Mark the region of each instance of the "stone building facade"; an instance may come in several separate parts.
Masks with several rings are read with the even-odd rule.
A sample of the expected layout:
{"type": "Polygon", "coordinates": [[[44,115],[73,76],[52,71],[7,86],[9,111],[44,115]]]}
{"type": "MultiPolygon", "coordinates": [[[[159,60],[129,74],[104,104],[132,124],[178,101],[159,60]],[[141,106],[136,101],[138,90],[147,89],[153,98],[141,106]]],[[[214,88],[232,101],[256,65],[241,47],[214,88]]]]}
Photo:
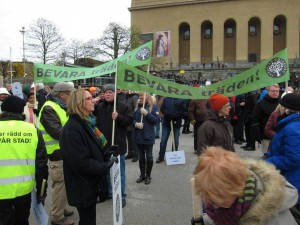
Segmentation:
{"type": "Polygon", "coordinates": [[[153,40],[154,45],[153,52],[158,57],[165,57],[167,62],[173,63],[175,65],[182,64],[186,65],[219,63],[226,64],[240,64],[252,62],[254,63],[259,62],[270,57],[277,52],[288,47],[289,59],[298,61],[300,50],[300,0],[132,0],[130,9],[131,15],[131,25],[139,28],[145,40],[153,40]]]}

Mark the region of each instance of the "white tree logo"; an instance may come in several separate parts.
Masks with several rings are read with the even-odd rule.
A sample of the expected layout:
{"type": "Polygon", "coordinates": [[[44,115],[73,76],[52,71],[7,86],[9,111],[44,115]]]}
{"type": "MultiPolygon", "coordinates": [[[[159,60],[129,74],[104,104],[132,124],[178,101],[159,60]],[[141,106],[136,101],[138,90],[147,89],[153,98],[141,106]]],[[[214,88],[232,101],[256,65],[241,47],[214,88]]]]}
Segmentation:
{"type": "Polygon", "coordinates": [[[150,49],[148,47],[144,47],[140,49],[136,54],[136,58],[141,61],[143,61],[147,60],[150,56],[150,49]]]}
{"type": "Polygon", "coordinates": [[[277,78],[281,77],[286,74],[287,68],[287,63],[281,58],[275,57],[277,58],[274,58],[267,64],[265,69],[267,74],[271,77],[273,78],[277,78]]]}

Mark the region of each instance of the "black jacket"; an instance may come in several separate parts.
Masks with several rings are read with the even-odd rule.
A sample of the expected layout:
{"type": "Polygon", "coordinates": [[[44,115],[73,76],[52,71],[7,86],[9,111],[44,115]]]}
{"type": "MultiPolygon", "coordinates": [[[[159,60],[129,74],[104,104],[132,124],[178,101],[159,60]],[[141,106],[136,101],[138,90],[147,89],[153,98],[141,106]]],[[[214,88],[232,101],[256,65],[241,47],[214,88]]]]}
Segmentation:
{"type": "MultiPolygon", "coordinates": [[[[132,114],[125,103],[121,102],[117,100],[116,109],[118,116],[115,122],[115,135],[114,144],[119,146],[119,153],[124,155],[127,151],[126,136],[127,132],[126,128],[133,123],[133,119],[132,114]]],[[[112,140],[112,128],[113,122],[112,117],[114,102],[110,102],[104,101],[98,105],[94,114],[97,118],[97,126],[99,130],[103,133],[106,138],[108,142],[108,147],[111,146],[112,140]]]]}
{"type": "Polygon", "coordinates": [[[68,203],[72,206],[81,208],[82,207],[87,207],[93,204],[96,204],[97,196],[97,192],[101,179],[105,179],[105,175],[110,171],[104,160],[104,154],[99,141],[93,131],[84,120],[83,120],[77,115],[70,115],[68,122],[64,126],[60,140],[60,146],[64,164],[64,176],[68,203]]]}
{"type": "Polygon", "coordinates": [[[276,99],[272,98],[267,94],[266,94],[263,100],[262,100],[255,105],[252,115],[252,124],[253,132],[256,141],[259,141],[263,139],[268,139],[264,134],[264,130],[267,122],[271,114],[275,109],[277,106],[279,102],[279,98],[276,99]]]}

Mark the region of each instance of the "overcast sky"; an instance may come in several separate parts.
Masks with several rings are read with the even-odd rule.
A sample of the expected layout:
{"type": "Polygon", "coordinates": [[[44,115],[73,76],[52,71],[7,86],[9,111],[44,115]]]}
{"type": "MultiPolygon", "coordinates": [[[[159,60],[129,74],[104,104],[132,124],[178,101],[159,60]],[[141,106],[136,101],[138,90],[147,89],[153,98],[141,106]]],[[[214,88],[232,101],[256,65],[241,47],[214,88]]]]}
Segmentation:
{"type": "Polygon", "coordinates": [[[61,34],[66,40],[77,39],[84,41],[95,38],[100,37],[107,26],[110,22],[115,22],[123,26],[130,27],[130,13],[128,9],[131,5],[131,0],[60,0],[9,0],[2,2],[0,8],[0,60],[10,60],[10,47],[12,48],[11,57],[12,61],[21,61],[23,56],[23,37],[20,31],[23,27],[27,28],[36,20],[42,17],[54,23],[59,29],[61,34]]]}

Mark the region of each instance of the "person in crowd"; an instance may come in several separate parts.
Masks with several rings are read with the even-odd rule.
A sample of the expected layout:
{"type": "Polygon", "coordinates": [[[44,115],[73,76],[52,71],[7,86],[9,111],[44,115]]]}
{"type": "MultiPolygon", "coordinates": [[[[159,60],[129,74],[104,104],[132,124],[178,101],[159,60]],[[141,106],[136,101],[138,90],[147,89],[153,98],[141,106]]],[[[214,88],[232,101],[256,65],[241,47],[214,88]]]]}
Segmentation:
{"type": "Polygon", "coordinates": [[[94,100],[97,96],[98,98],[98,93],[96,88],[92,86],[92,87],[89,88],[89,91],[92,96],[92,97],[94,100]]]}
{"type": "Polygon", "coordinates": [[[237,116],[237,120],[236,129],[234,129],[234,137],[235,143],[241,145],[244,141],[245,143],[244,134],[244,120],[245,104],[245,96],[244,94],[240,94],[240,95],[235,96],[235,113],[237,116]]]}
{"type": "MultiPolygon", "coordinates": [[[[126,203],[126,182],[125,159],[125,155],[127,151],[126,142],[126,135],[127,131],[126,128],[133,123],[133,119],[129,109],[125,103],[115,98],[115,88],[113,84],[106,84],[103,88],[105,95],[105,101],[101,102],[97,107],[95,112],[97,128],[102,132],[106,138],[108,142],[109,148],[112,144],[112,140],[113,120],[115,121],[115,125],[114,144],[119,146],[118,152],[120,153],[120,159],[121,181],[122,203],[122,207],[125,207],[126,203]],[[116,101],[116,109],[114,112],[114,101],[116,101]]],[[[109,198],[111,198],[112,194],[110,178],[109,179],[109,198]]]]}
{"type": "Polygon", "coordinates": [[[284,224],[295,225],[297,224],[289,209],[293,207],[297,201],[298,197],[297,190],[282,177],[274,166],[261,160],[257,161],[253,160],[242,160],[238,154],[233,152],[227,151],[220,147],[208,147],[200,156],[196,167],[194,171],[195,185],[195,194],[200,195],[204,203],[204,209],[206,213],[199,218],[192,218],[192,224],[201,224],[210,225],[214,224],[223,225],[236,225],[240,224],[249,225],[280,225],[284,224]]]}
{"type": "Polygon", "coordinates": [[[92,113],[94,110],[95,104],[91,94],[87,90],[79,89],[70,94],[67,105],[67,114],[69,118],[63,129],[60,140],[60,145],[63,161],[65,183],[68,203],[77,208],[80,220],[78,225],[96,225],[96,211],[97,191],[100,181],[104,180],[114,162],[116,162],[116,157],[109,157],[104,150],[107,143],[106,138],[96,126],[96,119],[92,113]]]}
{"type": "Polygon", "coordinates": [[[267,138],[264,134],[264,129],[269,118],[272,112],[274,111],[278,104],[279,98],[279,84],[275,84],[268,87],[267,88],[267,93],[263,99],[256,104],[253,110],[252,115],[252,134],[254,135],[254,139],[259,143],[262,144],[262,148],[263,154],[267,152],[270,139],[267,138]]]}
{"type": "Polygon", "coordinates": [[[197,154],[197,142],[198,130],[202,123],[207,120],[207,100],[205,99],[192,99],[189,105],[188,111],[188,115],[190,119],[191,123],[194,127],[194,153],[197,154]]]}
{"type": "Polygon", "coordinates": [[[245,94],[245,104],[243,116],[245,130],[246,144],[246,145],[240,147],[247,151],[254,151],[255,149],[255,142],[254,135],[252,132],[252,113],[255,106],[257,102],[257,95],[256,91],[252,91],[245,94]]]}
{"type": "MultiPolygon", "coordinates": [[[[278,102],[285,108],[285,112],[283,115],[279,116],[277,124],[275,128],[276,132],[273,137],[272,145],[267,157],[266,161],[275,165],[276,167],[287,180],[288,181],[297,188],[297,189],[300,194],[300,179],[299,175],[300,171],[300,95],[295,93],[291,93],[286,95],[278,102]]],[[[300,199],[298,199],[297,207],[300,211],[300,199]]]]}
{"type": "Polygon", "coordinates": [[[294,93],[294,91],[293,87],[289,86],[288,86],[283,93],[282,92],[281,98],[285,96],[286,94],[290,93],[294,93]]]}
{"type": "Polygon", "coordinates": [[[229,98],[223,95],[219,94],[212,94],[208,100],[210,107],[208,111],[208,119],[202,124],[198,130],[197,141],[197,152],[198,156],[207,146],[220,146],[227,150],[231,151],[235,151],[233,141],[233,129],[229,122],[229,114],[231,107],[229,102],[229,98]]]}
{"type": "Polygon", "coordinates": [[[156,123],[155,128],[155,139],[159,139],[160,138],[160,134],[161,126],[162,119],[164,116],[161,112],[161,106],[163,102],[164,98],[165,97],[161,96],[155,95],[156,102],[155,104],[157,105],[158,109],[159,116],[160,118],[158,122],[156,123]]]}
{"type": "Polygon", "coordinates": [[[259,94],[258,102],[262,101],[268,92],[268,87],[261,89],[260,96],[259,94]]]}
{"type": "Polygon", "coordinates": [[[151,181],[151,173],[153,165],[153,146],[155,142],[155,132],[154,128],[156,123],[159,119],[158,110],[156,105],[154,105],[150,94],[139,93],[139,103],[137,108],[134,112],[133,116],[135,128],[133,135],[136,144],[139,151],[139,160],[140,176],[135,183],[141,183],[143,180],[147,186],[151,181]],[[145,105],[143,108],[144,96],[145,98],[145,105]]]}
{"type": "Polygon", "coordinates": [[[0,172],[1,176],[0,181],[0,224],[7,225],[29,225],[29,218],[31,203],[31,193],[36,183],[36,195],[37,203],[44,203],[47,194],[46,190],[41,194],[43,180],[48,181],[48,169],[47,160],[48,160],[44,142],[41,131],[32,124],[25,122],[23,112],[26,102],[17,96],[8,96],[1,106],[3,112],[0,116],[0,129],[2,134],[0,142],[0,172]],[[24,140],[20,143],[15,143],[12,141],[15,136],[6,135],[9,133],[19,133],[18,140],[24,140]]]}
{"type": "Polygon", "coordinates": [[[182,134],[188,134],[193,132],[191,131],[190,130],[190,120],[188,115],[188,111],[189,105],[191,101],[192,100],[187,100],[186,103],[186,110],[183,115],[183,121],[184,119],[183,125],[182,134]]]}
{"type": "Polygon", "coordinates": [[[51,177],[52,183],[52,201],[50,215],[51,213],[51,221],[52,225],[71,225],[75,223],[71,220],[64,217],[66,216],[71,216],[74,212],[68,209],[67,208],[67,201],[64,178],[63,169],[63,162],[59,143],[59,139],[61,136],[63,128],[68,119],[66,112],[67,107],[66,104],[68,99],[71,92],[75,90],[73,86],[66,82],[59,82],[54,85],[52,92],[48,95],[48,99],[41,108],[38,119],[40,128],[43,132],[43,137],[46,144],[46,148],[49,160],[49,172],[51,177]]]}
{"type": "Polygon", "coordinates": [[[6,88],[10,95],[13,95],[12,86],[11,84],[6,84],[6,88]]]}
{"type": "Polygon", "coordinates": [[[117,89],[117,95],[118,101],[120,101],[126,103],[126,91],[121,89],[117,89]]]}
{"type": "Polygon", "coordinates": [[[39,111],[47,100],[48,91],[47,93],[44,88],[45,87],[43,83],[35,83],[36,93],[36,97],[38,104],[39,102],[38,107],[38,109],[39,111]]]}
{"type": "Polygon", "coordinates": [[[265,136],[270,139],[270,142],[268,147],[268,151],[270,150],[272,145],[272,141],[273,137],[276,132],[275,128],[279,117],[285,112],[285,107],[284,107],[280,104],[278,104],[275,110],[271,114],[269,118],[265,127],[264,132],[265,136]]]}
{"type": "Polygon", "coordinates": [[[184,99],[180,99],[169,97],[165,97],[163,100],[161,107],[161,112],[164,116],[162,120],[162,135],[160,145],[159,157],[157,158],[156,163],[160,163],[164,161],[164,158],[166,150],[168,139],[172,129],[171,128],[171,123],[172,123],[175,146],[172,146],[172,150],[178,151],[179,142],[180,128],[181,128],[183,115],[186,110],[186,100],[184,99]]]}
{"type": "MultiPolygon", "coordinates": [[[[132,124],[127,127],[127,137],[128,153],[125,157],[125,159],[132,159],[132,162],[137,162],[138,160],[138,158],[139,152],[135,143],[133,139],[133,136],[134,124],[132,124]]],[[[137,106],[138,98],[139,100],[139,95],[129,90],[124,92],[126,93],[126,104],[128,107],[128,108],[132,116],[134,111],[137,106]]]]}
{"type": "Polygon", "coordinates": [[[24,108],[24,112],[23,112],[26,118],[25,119],[26,122],[32,123],[36,125],[37,127],[39,126],[38,117],[38,111],[35,107],[35,101],[34,92],[30,92],[27,96],[28,101],[27,102],[24,108]]]}
{"type": "Polygon", "coordinates": [[[3,102],[10,94],[6,88],[0,88],[0,115],[2,111],[1,109],[1,106],[3,102]]]}
{"type": "Polygon", "coordinates": [[[88,90],[92,96],[92,97],[94,100],[94,104],[97,105],[99,104],[100,98],[98,95],[98,91],[97,88],[92,86],[92,88],[91,86],[88,90]]]}

